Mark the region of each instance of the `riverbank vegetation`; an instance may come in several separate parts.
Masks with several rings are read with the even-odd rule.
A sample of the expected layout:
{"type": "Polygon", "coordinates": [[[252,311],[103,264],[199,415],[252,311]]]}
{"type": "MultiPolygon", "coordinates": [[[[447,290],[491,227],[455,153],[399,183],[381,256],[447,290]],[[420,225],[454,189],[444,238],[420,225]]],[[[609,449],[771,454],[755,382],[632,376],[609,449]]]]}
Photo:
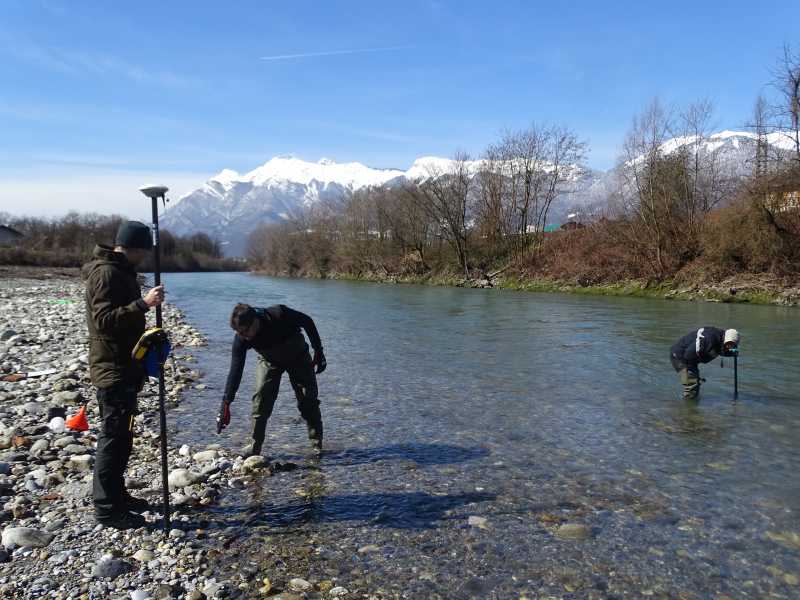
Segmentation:
{"type": "Polygon", "coordinates": [[[555,231],[547,231],[548,216],[555,203],[568,202],[585,172],[586,144],[568,127],[540,125],[505,133],[475,160],[460,152],[452,161],[432,166],[417,183],[361,190],[340,201],[320,203],[290,221],[259,227],[249,238],[248,258],[253,268],[270,274],[318,277],[342,277],[388,281],[422,281],[485,286],[630,289],[652,290],[657,296],[716,286],[715,294],[735,296],[740,280],[752,289],[738,298],[767,298],[787,288],[797,287],[800,260],[800,57],[786,48],[775,85],[780,94],[772,104],[759,97],[750,121],[755,143],[744,165],[713,151],[714,108],[706,100],[681,108],[667,108],[655,100],[633,120],[609,185],[598,202],[555,231]],[[782,151],[767,142],[769,134],[782,136],[782,151]]]}
{"type": "MultiPolygon", "coordinates": [[[[81,214],[72,212],[63,217],[50,219],[23,217],[1,216],[0,221],[23,235],[11,245],[0,246],[0,265],[59,267],[79,267],[91,258],[93,248],[97,244],[112,244],[122,217],[113,215],[81,214]]],[[[177,236],[164,229],[160,233],[162,271],[170,272],[191,271],[244,271],[248,267],[243,260],[224,258],[219,243],[202,233],[186,236],[177,236]]],[[[145,271],[152,270],[152,260],[148,260],[140,269],[145,271]]]]}

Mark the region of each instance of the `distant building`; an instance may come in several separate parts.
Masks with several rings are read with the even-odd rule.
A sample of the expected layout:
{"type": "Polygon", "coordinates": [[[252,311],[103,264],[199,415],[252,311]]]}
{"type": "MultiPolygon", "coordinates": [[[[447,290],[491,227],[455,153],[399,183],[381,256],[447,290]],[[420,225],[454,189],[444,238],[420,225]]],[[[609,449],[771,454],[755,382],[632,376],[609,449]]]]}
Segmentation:
{"type": "MultiPolygon", "coordinates": [[[[561,224],[547,224],[542,231],[545,233],[551,233],[558,230],[561,224]]],[[[526,234],[535,234],[540,231],[536,225],[528,225],[526,228],[526,234]]]]}
{"type": "Polygon", "coordinates": [[[0,246],[12,246],[17,245],[24,236],[22,233],[7,225],[0,225],[0,246]]]}
{"type": "Polygon", "coordinates": [[[766,183],[766,203],[769,209],[776,212],[784,212],[800,210],[800,168],[797,168],[778,174],[770,178],[766,183]]]}

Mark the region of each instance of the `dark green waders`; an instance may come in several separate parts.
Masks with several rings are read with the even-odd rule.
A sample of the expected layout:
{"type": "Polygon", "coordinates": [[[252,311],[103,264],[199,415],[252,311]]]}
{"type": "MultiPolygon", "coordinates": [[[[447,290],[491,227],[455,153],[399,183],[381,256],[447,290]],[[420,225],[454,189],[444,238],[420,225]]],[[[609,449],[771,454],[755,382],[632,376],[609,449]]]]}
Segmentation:
{"type": "Polygon", "coordinates": [[[689,401],[697,401],[699,396],[700,386],[700,375],[697,365],[688,365],[671,353],[670,357],[672,365],[675,370],[679,374],[680,380],[683,386],[683,399],[689,401]]]}
{"type": "Polygon", "coordinates": [[[316,448],[321,448],[323,429],[316,377],[310,354],[306,351],[292,363],[284,367],[267,361],[263,356],[259,355],[256,370],[256,383],[255,392],[252,397],[252,432],[253,444],[249,450],[254,454],[260,454],[264,441],[267,422],[273,411],[283,373],[287,372],[297,400],[297,406],[302,418],[306,421],[309,437],[316,448]]]}

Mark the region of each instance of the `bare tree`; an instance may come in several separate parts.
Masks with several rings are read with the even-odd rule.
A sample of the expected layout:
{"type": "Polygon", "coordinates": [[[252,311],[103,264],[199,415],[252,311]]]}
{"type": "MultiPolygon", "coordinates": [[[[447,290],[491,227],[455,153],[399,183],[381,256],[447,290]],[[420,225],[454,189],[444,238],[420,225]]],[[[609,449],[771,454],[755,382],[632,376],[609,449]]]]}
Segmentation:
{"type": "Polygon", "coordinates": [[[684,177],[683,188],[684,217],[686,224],[692,235],[699,237],[708,213],[731,195],[741,180],[741,176],[731,167],[722,162],[720,153],[710,144],[710,136],[714,129],[713,116],[713,104],[707,99],[689,105],[681,114],[678,136],[687,142],[679,149],[687,163],[682,171],[684,177]]]}
{"type": "Polygon", "coordinates": [[[779,92],[780,102],[773,108],[778,119],[777,126],[791,141],[792,147],[792,160],[800,163],[800,54],[794,52],[790,46],[786,45],[783,49],[783,55],[779,60],[774,75],[773,85],[779,92]]]}
{"type": "Polygon", "coordinates": [[[653,252],[645,252],[645,257],[651,261],[656,275],[663,276],[667,271],[670,232],[673,228],[672,200],[663,184],[664,178],[660,174],[663,164],[665,142],[669,139],[671,116],[658,100],[653,100],[640,115],[634,117],[632,127],[625,140],[621,168],[625,182],[629,209],[635,218],[631,222],[631,247],[648,246],[653,252]]]}
{"type": "Polygon", "coordinates": [[[757,179],[766,176],[769,170],[770,159],[769,152],[770,147],[768,141],[769,117],[768,115],[769,107],[767,102],[763,95],[759,95],[756,99],[753,108],[752,121],[748,126],[756,134],[756,148],[754,162],[753,174],[757,179]]]}
{"type": "Polygon", "coordinates": [[[527,130],[505,133],[496,152],[508,181],[508,207],[514,213],[521,253],[530,246],[539,247],[552,203],[561,195],[572,191],[571,184],[581,170],[586,151],[586,144],[578,139],[577,135],[566,127],[533,124],[527,130]]]}
{"type": "Polygon", "coordinates": [[[466,277],[469,277],[468,254],[468,223],[470,203],[472,191],[472,175],[469,157],[466,153],[457,153],[447,167],[442,167],[432,164],[427,167],[426,179],[418,185],[410,185],[405,188],[406,192],[412,200],[416,202],[418,207],[425,211],[438,227],[442,236],[452,248],[456,254],[459,264],[463,269],[466,277]]]}
{"type": "Polygon", "coordinates": [[[505,151],[501,144],[492,144],[486,149],[478,174],[478,196],[476,204],[476,211],[477,227],[489,247],[502,253],[510,236],[514,233],[513,227],[514,215],[509,201],[511,184],[508,175],[505,151]]]}
{"type": "Polygon", "coordinates": [[[386,226],[386,234],[399,249],[404,254],[410,251],[416,253],[419,260],[419,265],[424,271],[429,268],[426,261],[426,253],[430,243],[432,224],[429,211],[423,209],[419,202],[414,201],[413,197],[402,189],[383,189],[377,191],[376,203],[380,222],[386,226]]]}

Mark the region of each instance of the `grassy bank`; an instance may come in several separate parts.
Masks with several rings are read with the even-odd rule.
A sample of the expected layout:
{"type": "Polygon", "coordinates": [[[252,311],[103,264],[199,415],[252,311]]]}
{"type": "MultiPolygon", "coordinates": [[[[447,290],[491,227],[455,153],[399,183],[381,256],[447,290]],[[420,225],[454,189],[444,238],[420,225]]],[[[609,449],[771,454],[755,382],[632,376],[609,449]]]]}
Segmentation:
{"type": "MultiPolygon", "coordinates": [[[[658,282],[635,280],[589,285],[583,285],[543,278],[528,278],[517,276],[498,277],[491,280],[478,278],[466,279],[464,275],[448,271],[414,275],[396,275],[373,272],[351,273],[304,273],[301,277],[397,284],[412,284],[480,288],[489,288],[548,293],[564,293],[590,295],[653,298],[688,301],[699,301],[791,306],[800,306],[800,281],[762,276],[744,276],[727,278],[716,282],[707,282],[691,284],[670,280],[658,282]]],[[[286,275],[255,270],[255,274],[282,276],[286,275]]]]}

